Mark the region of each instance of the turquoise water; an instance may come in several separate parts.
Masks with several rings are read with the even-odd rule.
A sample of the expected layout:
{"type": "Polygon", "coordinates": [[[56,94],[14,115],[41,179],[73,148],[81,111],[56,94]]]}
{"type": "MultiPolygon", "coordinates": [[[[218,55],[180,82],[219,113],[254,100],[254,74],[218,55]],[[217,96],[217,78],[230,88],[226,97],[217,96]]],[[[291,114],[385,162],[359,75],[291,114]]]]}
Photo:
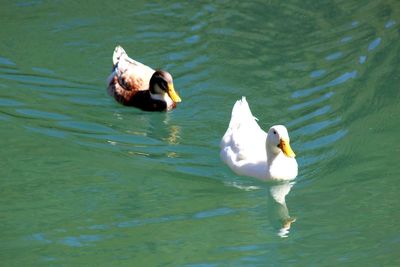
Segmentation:
{"type": "Polygon", "coordinates": [[[336,1],[274,1],[140,2],[132,3],[105,1],[3,1],[0,10],[0,133],[1,141],[0,159],[0,254],[1,266],[350,266],[398,266],[400,245],[398,178],[400,115],[399,65],[400,1],[336,1]],[[244,94],[264,130],[277,123],[288,126],[299,165],[299,175],[294,184],[270,184],[233,174],[219,159],[219,142],[228,125],[232,106],[244,94]],[[132,57],[155,68],[165,68],[173,74],[176,88],[184,101],[170,113],[148,113],[119,105],[106,94],[106,79],[111,69],[111,55],[116,44],[122,45],[132,57]],[[289,218],[296,219],[289,227],[285,224],[289,218]]]}

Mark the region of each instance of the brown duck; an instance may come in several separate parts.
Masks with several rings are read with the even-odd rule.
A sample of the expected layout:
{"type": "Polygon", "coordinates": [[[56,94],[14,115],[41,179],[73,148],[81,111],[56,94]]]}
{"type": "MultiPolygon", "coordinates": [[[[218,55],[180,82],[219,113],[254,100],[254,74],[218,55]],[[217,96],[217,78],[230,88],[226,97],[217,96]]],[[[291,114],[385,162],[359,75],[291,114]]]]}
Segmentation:
{"type": "Polygon", "coordinates": [[[123,105],[136,107],[146,111],[168,111],[174,109],[177,103],[181,102],[181,99],[174,88],[172,75],[166,71],[160,70],[155,70],[141,63],[130,58],[121,46],[117,46],[114,51],[113,58],[113,65],[112,72],[108,79],[108,93],[123,105]]]}

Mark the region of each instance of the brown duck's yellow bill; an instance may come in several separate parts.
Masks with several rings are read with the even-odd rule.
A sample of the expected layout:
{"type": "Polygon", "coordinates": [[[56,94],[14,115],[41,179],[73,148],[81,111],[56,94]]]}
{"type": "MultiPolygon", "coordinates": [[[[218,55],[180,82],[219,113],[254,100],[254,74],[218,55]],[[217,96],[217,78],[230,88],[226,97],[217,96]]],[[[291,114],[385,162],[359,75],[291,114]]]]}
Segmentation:
{"type": "Polygon", "coordinates": [[[279,147],[287,157],[294,158],[296,156],[291,147],[290,146],[289,142],[288,140],[280,139],[280,142],[279,147]]]}
{"type": "Polygon", "coordinates": [[[181,99],[175,90],[173,84],[168,84],[168,94],[175,103],[181,102],[182,101],[181,99]]]}

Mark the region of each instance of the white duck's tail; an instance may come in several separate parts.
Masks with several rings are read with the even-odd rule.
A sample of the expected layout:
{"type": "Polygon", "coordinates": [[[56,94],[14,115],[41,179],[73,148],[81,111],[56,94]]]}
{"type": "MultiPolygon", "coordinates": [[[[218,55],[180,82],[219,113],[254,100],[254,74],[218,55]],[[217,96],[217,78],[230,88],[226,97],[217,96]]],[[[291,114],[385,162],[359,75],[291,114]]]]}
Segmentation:
{"type": "MultiPolygon", "coordinates": [[[[234,137],[234,133],[237,133],[240,128],[244,127],[255,127],[259,128],[258,124],[255,122],[255,118],[252,114],[247,101],[246,102],[246,97],[242,96],[242,100],[237,100],[232,109],[231,117],[229,125],[221,141],[220,147],[224,147],[228,145],[232,142],[234,137]]],[[[248,129],[254,129],[250,128],[248,129]]]]}
{"type": "Polygon", "coordinates": [[[229,128],[236,128],[240,125],[247,123],[245,124],[258,119],[253,116],[247,101],[245,97],[243,95],[241,100],[237,100],[232,110],[230,124],[229,123],[229,128]]]}

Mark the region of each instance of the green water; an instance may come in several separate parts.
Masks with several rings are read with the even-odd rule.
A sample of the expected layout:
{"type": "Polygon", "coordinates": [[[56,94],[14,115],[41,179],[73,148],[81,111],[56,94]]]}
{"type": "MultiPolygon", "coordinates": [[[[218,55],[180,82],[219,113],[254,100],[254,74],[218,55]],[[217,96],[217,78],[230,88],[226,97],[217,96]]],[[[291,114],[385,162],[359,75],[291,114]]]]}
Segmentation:
{"type": "Polygon", "coordinates": [[[400,2],[396,1],[230,1],[164,1],[127,3],[123,1],[2,1],[0,11],[0,258],[1,266],[349,266],[400,266],[399,188],[400,76],[400,2]],[[232,106],[244,94],[264,130],[275,124],[285,124],[289,129],[299,164],[299,175],[294,184],[275,185],[235,175],[219,160],[219,141],[228,126],[232,106]],[[132,57],[153,67],[166,69],[174,75],[175,86],[184,101],[170,113],[149,113],[121,106],[107,95],[105,82],[111,68],[111,55],[116,44],[121,44],[132,57]],[[288,217],[297,218],[289,229],[281,229],[288,217]],[[278,199],[286,194],[286,204],[278,199]]]}

